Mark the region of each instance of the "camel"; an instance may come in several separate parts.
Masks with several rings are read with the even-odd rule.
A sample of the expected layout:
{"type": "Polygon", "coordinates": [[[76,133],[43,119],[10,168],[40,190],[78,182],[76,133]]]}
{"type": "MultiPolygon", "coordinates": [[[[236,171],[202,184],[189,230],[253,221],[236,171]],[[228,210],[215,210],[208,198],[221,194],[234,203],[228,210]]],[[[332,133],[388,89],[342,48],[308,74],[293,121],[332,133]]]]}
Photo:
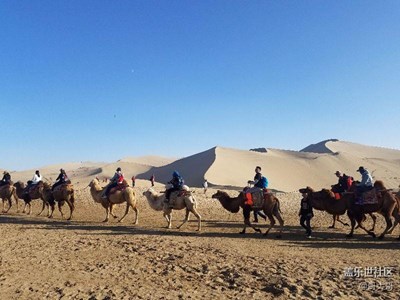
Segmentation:
{"type": "MultiPolygon", "coordinates": [[[[239,233],[244,234],[246,231],[246,227],[249,226],[259,233],[261,230],[253,226],[250,221],[250,213],[252,209],[249,205],[245,205],[245,197],[242,191],[237,197],[232,198],[225,192],[219,190],[211,197],[218,200],[225,209],[233,213],[237,213],[241,207],[243,208],[244,222],[244,229],[239,233]]],[[[270,221],[269,227],[264,235],[267,235],[271,229],[272,229],[276,222],[274,218],[275,217],[277,218],[280,224],[280,231],[276,238],[281,238],[284,224],[284,221],[281,216],[280,205],[279,199],[272,194],[270,192],[267,197],[264,201],[262,209],[270,221]]]]}
{"type": "Polygon", "coordinates": [[[108,199],[102,199],[101,195],[102,196],[104,188],[101,187],[99,182],[97,179],[93,179],[89,184],[91,195],[95,202],[101,204],[106,211],[106,219],[102,222],[108,222],[110,213],[114,218],[118,217],[113,213],[114,205],[119,204],[126,202],[126,208],[125,213],[121,219],[117,222],[123,222],[124,218],[125,218],[129,211],[130,207],[135,211],[135,219],[134,224],[137,225],[138,223],[138,214],[139,212],[137,208],[137,202],[133,188],[127,186],[125,190],[116,192],[110,195],[109,195],[108,199]]]}
{"type": "Polygon", "coordinates": [[[70,209],[70,215],[68,219],[66,220],[71,220],[72,218],[75,207],[74,204],[75,200],[74,195],[74,189],[72,184],[63,184],[58,186],[57,186],[52,193],[54,199],[58,204],[58,208],[61,214],[61,216],[64,220],[64,215],[62,211],[62,207],[65,203],[65,201],[68,205],[70,209]]]}
{"type": "Polygon", "coordinates": [[[170,204],[165,203],[165,195],[163,192],[162,194],[158,193],[152,188],[149,189],[143,193],[147,200],[151,208],[157,211],[163,211],[163,215],[168,223],[167,228],[170,229],[172,228],[172,210],[179,210],[186,209],[186,213],[185,218],[182,224],[177,227],[179,230],[189,219],[190,211],[194,214],[198,220],[198,226],[197,231],[201,231],[201,217],[197,210],[197,202],[194,196],[192,195],[187,186],[184,186],[183,196],[178,195],[183,191],[173,192],[171,195],[170,200],[170,204]]]}
{"type": "Polygon", "coordinates": [[[55,204],[52,197],[51,192],[51,186],[47,183],[40,181],[36,186],[30,189],[29,193],[25,193],[25,185],[22,181],[17,181],[14,185],[17,194],[19,198],[24,200],[25,203],[23,211],[24,214],[28,205],[29,209],[28,215],[30,215],[32,210],[31,201],[37,199],[42,199],[43,203],[42,209],[38,215],[39,217],[47,206],[48,212],[47,216],[51,216],[54,209],[55,204]]]}
{"type": "MultiPolygon", "coordinates": [[[[400,215],[400,191],[396,193],[393,193],[397,202],[397,204],[393,212],[393,215],[400,215]]],[[[386,233],[391,234],[395,228],[400,222],[400,218],[396,218],[394,223],[392,227],[392,228],[386,233]]],[[[399,241],[400,239],[400,234],[398,239],[399,241]]]]}
{"type": "Polygon", "coordinates": [[[341,214],[338,212],[347,211],[347,214],[351,222],[351,230],[347,237],[352,238],[356,224],[368,234],[374,237],[376,236],[374,232],[365,228],[362,223],[364,219],[364,214],[367,214],[377,212],[384,216],[387,225],[386,228],[378,238],[382,239],[392,226],[391,216],[393,215],[397,220],[400,216],[395,212],[396,200],[390,191],[386,190],[382,182],[383,181],[376,181],[374,186],[378,194],[378,204],[355,205],[355,185],[347,192],[342,195],[342,201],[335,200],[334,199],[331,191],[324,189],[318,192],[309,187],[298,190],[302,193],[307,193],[313,207],[316,205],[324,203],[325,209],[329,203],[330,211],[336,211],[331,214],[341,214]],[[334,203],[336,201],[339,203],[334,203]]]}
{"type": "MultiPolygon", "coordinates": [[[[315,194],[310,198],[311,204],[313,208],[320,211],[324,211],[333,216],[333,224],[328,228],[335,228],[335,223],[337,221],[346,226],[350,226],[346,223],[342,222],[339,218],[340,215],[344,215],[347,210],[347,201],[344,193],[340,199],[336,199],[334,194],[331,190],[323,189],[319,192],[315,192],[312,188],[308,187],[305,189],[300,189],[299,192],[305,191],[307,194],[311,189],[313,193],[319,193],[319,195],[315,194]]],[[[376,221],[377,217],[373,213],[369,213],[369,214],[373,220],[373,226],[369,231],[373,232],[375,229],[376,221]]]]}
{"type": "Polygon", "coordinates": [[[3,185],[5,186],[0,187],[0,197],[2,200],[3,207],[2,208],[2,212],[5,213],[6,213],[11,209],[12,205],[12,198],[13,196],[16,201],[17,208],[17,212],[19,212],[19,203],[18,201],[19,199],[16,192],[16,188],[12,184],[3,185]],[[9,205],[8,209],[6,211],[5,208],[5,203],[6,199],[8,201],[9,205]]]}

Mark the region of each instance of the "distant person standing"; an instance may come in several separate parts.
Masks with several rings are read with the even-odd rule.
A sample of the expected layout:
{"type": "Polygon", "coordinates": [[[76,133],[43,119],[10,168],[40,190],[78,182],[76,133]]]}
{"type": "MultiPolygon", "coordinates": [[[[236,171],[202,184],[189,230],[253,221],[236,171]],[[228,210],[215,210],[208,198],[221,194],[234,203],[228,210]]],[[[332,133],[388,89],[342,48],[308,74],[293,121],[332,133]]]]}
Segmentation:
{"type": "Polygon", "coordinates": [[[208,187],[208,182],[206,178],[203,183],[204,194],[206,194],[208,187]]]}
{"type": "Polygon", "coordinates": [[[155,180],[155,176],[153,173],[152,176],[151,175],[150,180],[152,187],[154,187],[155,180]]]}
{"type": "Polygon", "coordinates": [[[131,179],[132,181],[132,187],[135,187],[135,176],[133,175],[131,179]]]}

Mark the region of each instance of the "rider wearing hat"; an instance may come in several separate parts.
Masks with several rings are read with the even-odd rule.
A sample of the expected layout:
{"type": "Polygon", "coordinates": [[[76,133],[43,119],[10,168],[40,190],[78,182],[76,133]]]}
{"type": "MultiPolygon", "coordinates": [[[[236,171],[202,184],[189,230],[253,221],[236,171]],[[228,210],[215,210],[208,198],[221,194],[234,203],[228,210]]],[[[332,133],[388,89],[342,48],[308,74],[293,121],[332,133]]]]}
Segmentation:
{"type": "Polygon", "coordinates": [[[65,183],[70,183],[70,181],[67,176],[65,170],[61,168],[60,171],[60,173],[57,178],[56,181],[52,187],[52,191],[59,185],[61,185],[65,183]]]}
{"type": "Polygon", "coordinates": [[[11,183],[11,175],[6,171],[3,172],[3,177],[0,182],[0,186],[4,186],[11,183]]]}
{"type": "Polygon", "coordinates": [[[167,183],[172,185],[172,187],[166,190],[166,197],[165,202],[168,203],[170,199],[169,199],[172,192],[181,190],[184,184],[184,181],[181,175],[176,171],[174,171],[172,175],[172,179],[167,183]]]}
{"type": "Polygon", "coordinates": [[[103,199],[107,199],[110,191],[112,188],[117,186],[118,185],[123,183],[124,179],[123,172],[122,174],[122,170],[119,166],[116,170],[116,172],[114,175],[110,180],[110,182],[105,190],[104,194],[102,196],[103,199]]]}

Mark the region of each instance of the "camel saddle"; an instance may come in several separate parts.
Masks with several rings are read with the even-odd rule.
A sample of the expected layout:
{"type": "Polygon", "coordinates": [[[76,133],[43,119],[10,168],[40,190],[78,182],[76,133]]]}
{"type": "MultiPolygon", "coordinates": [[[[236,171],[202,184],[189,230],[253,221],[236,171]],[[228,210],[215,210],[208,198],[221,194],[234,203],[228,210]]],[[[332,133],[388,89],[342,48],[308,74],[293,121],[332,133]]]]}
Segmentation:
{"type": "Polygon", "coordinates": [[[57,192],[61,190],[61,189],[65,189],[69,191],[73,190],[73,185],[70,183],[64,183],[62,184],[61,184],[55,187],[53,192],[57,191],[57,192]]]}
{"type": "Polygon", "coordinates": [[[269,194],[269,190],[268,189],[264,189],[262,190],[255,191],[249,192],[244,192],[245,200],[245,204],[249,205],[253,208],[262,208],[264,203],[264,200],[266,200],[269,194]]]}
{"type": "Polygon", "coordinates": [[[191,194],[191,191],[187,190],[178,190],[180,191],[175,191],[171,193],[169,202],[169,206],[174,206],[175,201],[179,198],[192,195],[191,194]]]}
{"type": "Polygon", "coordinates": [[[125,180],[122,184],[119,184],[111,189],[109,193],[109,195],[111,195],[119,191],[125,191],[128,186],[129,185],[125,184],[125,180]]]}
{"type": "Polygon", "coordinates": [[[32,184],[32,185],[26,187],[25,192],[25,193],[29,194],[32,193],[36,193],[39,189],[39,188],[43,187],[43,182],[41,181],[36,184],[32,184]]]}

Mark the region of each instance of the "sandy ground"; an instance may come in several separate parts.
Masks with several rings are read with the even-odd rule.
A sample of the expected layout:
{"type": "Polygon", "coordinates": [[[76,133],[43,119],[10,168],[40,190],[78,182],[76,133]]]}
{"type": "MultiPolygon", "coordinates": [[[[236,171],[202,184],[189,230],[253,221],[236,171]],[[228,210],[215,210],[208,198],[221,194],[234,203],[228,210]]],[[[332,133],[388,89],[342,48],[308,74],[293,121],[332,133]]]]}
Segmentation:
{"type": "MultiPolygon", "coordinates": [[[[104,212],[100,205],[93,203],[87,190],[77,192],[76,215],[72,222],[62,221],[59,212],[55,212],[54,219],[32,215],[27,216],[17,212],[14,205],[8,215],[0,214],[0,299],[245,299],[399,299],[400,291],[399,267],[400,263],[400,241],[395,240],[400,233],[398,228],[383,241],[373,239],[357,229],[355,238],[349,240],[344,237],[349,229],[338,223],[336,230],[327,228],[331,223],[331,216],[317,211],[313,220],[314,231],[312,240],[305,238],[304,231],[298,224],[299,194],[279,194],[286,224],[282,240],[275,238],[275,231],[268,237],[249,231],[245,236],[238,234],[242,227],[242,215],[228,213],[211,196],[214,191],[209,190],[206,197],[197,189],[200,212],[203,218],[203,232],[195,233],[197,221],[193,220],[180,230],[163,228],[167,224],[160,212],[151,211],[139,188],[139,225],[133,226],[133,211],[121,225],[112,219],[109,224],[103,224],[104,212]],[[367,268],[379,267],[392,270],[394,274],[379,278],[345,278],[345,270],[352,267],[367,268]],[[370,290],[366,290],[365,283],[370,284],[370,290]],[[372,287],[373,283],[382,285],[372,287]]],[[[183,219],[184,212],[174,212],[174,227],[183,219]]],[[[376,233],[382,232],[383,218],[379,217],[376,233]]],[[[36,201],[33,210],[34,215],[38,213],[40,202],[36,201]]],[[[125,207],[119,206],[117,212],[120,217],[125,207]]],[[[265,230],[267,223],[261,223],[260,227],[265,230]]]]}

